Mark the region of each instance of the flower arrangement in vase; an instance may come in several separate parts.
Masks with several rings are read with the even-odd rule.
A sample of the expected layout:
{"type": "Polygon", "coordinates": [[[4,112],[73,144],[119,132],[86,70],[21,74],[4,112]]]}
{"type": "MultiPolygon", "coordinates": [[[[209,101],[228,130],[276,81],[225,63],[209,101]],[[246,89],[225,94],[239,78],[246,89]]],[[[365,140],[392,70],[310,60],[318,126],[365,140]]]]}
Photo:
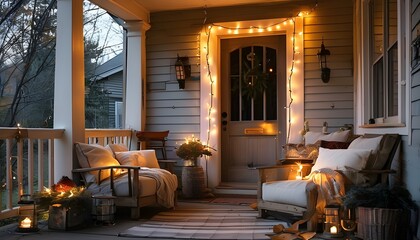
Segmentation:
{"type": "Polygon", "coordinates": [[[202,142],[198,139],[196,139],[193,135],[192,138],[187,140],[177,148],[176,153],[176,155],[183,159],[191,162],[190,166],[197,166],[197,161],[198,157],[207,156],[212,156],[212,154],[210,150],[214,150],[214,149],[206,145],[202,144],[202,142]]]}

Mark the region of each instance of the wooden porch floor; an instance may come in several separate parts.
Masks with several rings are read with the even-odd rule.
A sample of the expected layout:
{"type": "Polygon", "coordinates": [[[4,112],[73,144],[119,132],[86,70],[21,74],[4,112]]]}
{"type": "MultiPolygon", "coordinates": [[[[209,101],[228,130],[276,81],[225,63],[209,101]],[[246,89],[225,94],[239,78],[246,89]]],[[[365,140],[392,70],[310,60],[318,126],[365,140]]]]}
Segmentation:
{"type": "MultiPolygon", "coordinates": [[[[124,239],[131,239],[117,236],[121,232],[132,227],[139,225],[139,221],[131,220],[129,210],[130,209],[118,208],[115,218],[115,224],[107,226],[91,224],[87,227],[78,230],[64,231],[52,230],[48,228],[48,223],[44,221],[39,223],[38,226],[41,229],[35,233],[18,233],[15,231],[17,224],[15,223],[6,226],[0,227],[0,239],[5,240],[10,240],[25,239],[36,240],[40,239],[45,240],[53,239],[72,240],[81,239],[91,240],[124,239]]],[[[177,208],[224,208],[228,209],[241,208],[245,207],[241,205],[213,204],[205,199],[201,200],[182,200],[178,202],[177,208]]],[[[161,209],[149,208],[144,208],[142,212],[141,220],[150,218],[161,209]]],[[[149,238],[136,238],[139,239],[151,239],[149,238]]]]}

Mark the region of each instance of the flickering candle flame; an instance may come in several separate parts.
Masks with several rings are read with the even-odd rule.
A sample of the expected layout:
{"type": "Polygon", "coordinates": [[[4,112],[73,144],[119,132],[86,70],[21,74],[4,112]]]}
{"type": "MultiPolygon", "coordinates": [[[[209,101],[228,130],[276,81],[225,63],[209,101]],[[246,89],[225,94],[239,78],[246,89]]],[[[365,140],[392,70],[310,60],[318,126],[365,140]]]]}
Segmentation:
{"type": "Polygon", "coordinates": [[[31,226],[31,222],[32,222],[30,218],[26,217],[25,219],[21,221],[20,227],[23,228],[30,228],[31,226]]]}
{"type": "Polygon", "coordinates": [[[330,229],[330,233],[333,234],[337,234],[338,230],[336,226],[331,226],[330,229]]]}
{"type": "Polygon", "coordinates": [[[301,180],[303,178],[302,174],[302,170],[303,168],[302,164],[298,162],[299,163],[295,163],[299,166],[298,167],[296,178],[297,180],[301,180]]]}

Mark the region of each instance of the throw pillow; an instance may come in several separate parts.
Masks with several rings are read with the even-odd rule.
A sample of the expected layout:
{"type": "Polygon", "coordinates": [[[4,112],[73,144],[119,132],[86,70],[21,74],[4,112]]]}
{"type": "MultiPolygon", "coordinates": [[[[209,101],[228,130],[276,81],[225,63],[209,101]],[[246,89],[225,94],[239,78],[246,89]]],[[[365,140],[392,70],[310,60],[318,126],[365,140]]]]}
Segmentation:
{"type": "Polygon", "coordinates": [[[352,183],[357,184],[361,183],[363,179],[360,179],[358,174],[354,174],[354,171],[348,169],[360,170],[364,168],[371,153],[371,150],[357,149],[333,149],[319,148],[319,154],[315,164],[312,168],[311,173],[322,168],[327,168],[335,170],[339,170],[343,172],[346,176],[352,183]]]}
{"type": "Polygon", "coordinates": [[[105,147],[110,150],[113,154],[114,158],[117,157],[115,156],[116,152],[122,152],[129,151],[129,150],[126,145],[122,144],[109,144],[105,147]]]}
{"type": "Polygon", "coordinates": [[[156,155],[155,150],[151,149],[147,150],[138,150],[145,159],[146,160],[145,165],[144,167],[155,168],[160,168],[156,155]]]}
{"type": "Polygon", "coordinates": [[[321,136],[318,140],[333,141],[342,142],[346,142],[349,136],[350,132],[350,130],[345,130],[343,131],[339,131],[333,132],[329,134],[321,136]]]}
{"type": "Polygon", "coordinates": [[[382,136],[371,138],[367,138],[362,136],[358,138],[357,138],[351,142],[348,148],[351,149],[363,149],[372,150],[372,154],[376,154],[379,149],[380,144],[382,139],[382,136]]]}
{"type": "Polygon", "coordinates": [[[304,137],[305,141],[305,145],[314,144],[323,136],[324,136],[324,134],[320,132],[316,132],[308,131],[305,135],[304,137]]]}
{"type": "Polygon", "coordinates": [[[351,142],[347,142],[329,141],[321,140],[320,147],[330,149],[347,149],[349,147],[350,143],[351,142]]]}
{"type": "Polygon", "coordinates": [[[382,136],[370,138],[365,137],[361,136],[362,137],[357,138],[351,142],[350,146],[349,144],[349,149],[363,149],[372,150],[372,153],[367,162],[366,167],[367,169],[371,169],[377,160],[378,156],[378,152],[380,147],[381,139],[382,141],[382,136]]]}
{"type": "MultiPolygon", "coordinates": [[[[75,143],[75,149],[79,164],[83,168],[90,168],[108,166],[120,166],[119,162],[114,158],[113,159],[112,153],[102,146],[94,144],[75,143]]],[[[89,173],[95,176],[95,179],[98,184],[102,181],[110,177],[112,171],[108,170],[102,170],[99,176],[99,169],[94,171],[90,171],[89,173]]],[[[121,174],[119,169],[114,169],[114,176],[121,174]]]]}
{"type": "Polygon", "coordinates": [[[147,165],[145,157],[138,151],[126,151],[122,152],[115,152],[116,158],[121,165],[137,166],[144,167],[148,167],[145,165],[147,165]]]}

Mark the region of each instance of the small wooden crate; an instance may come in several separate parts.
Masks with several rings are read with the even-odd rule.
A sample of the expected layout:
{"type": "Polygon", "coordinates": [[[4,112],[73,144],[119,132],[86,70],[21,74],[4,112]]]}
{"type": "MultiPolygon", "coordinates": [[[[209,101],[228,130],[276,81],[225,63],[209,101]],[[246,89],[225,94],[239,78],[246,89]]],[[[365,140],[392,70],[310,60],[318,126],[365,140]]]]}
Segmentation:
{"type": "Polygon", "coordinates": [[[77,208],[65,207],[59,204],[54,204],[49,207],[49,212],[48,225],[49,229],[62,230],[69,230],[81,228],[88,224],[90,220],[90,211],[86,209],[82,208],[77,208]]]}

